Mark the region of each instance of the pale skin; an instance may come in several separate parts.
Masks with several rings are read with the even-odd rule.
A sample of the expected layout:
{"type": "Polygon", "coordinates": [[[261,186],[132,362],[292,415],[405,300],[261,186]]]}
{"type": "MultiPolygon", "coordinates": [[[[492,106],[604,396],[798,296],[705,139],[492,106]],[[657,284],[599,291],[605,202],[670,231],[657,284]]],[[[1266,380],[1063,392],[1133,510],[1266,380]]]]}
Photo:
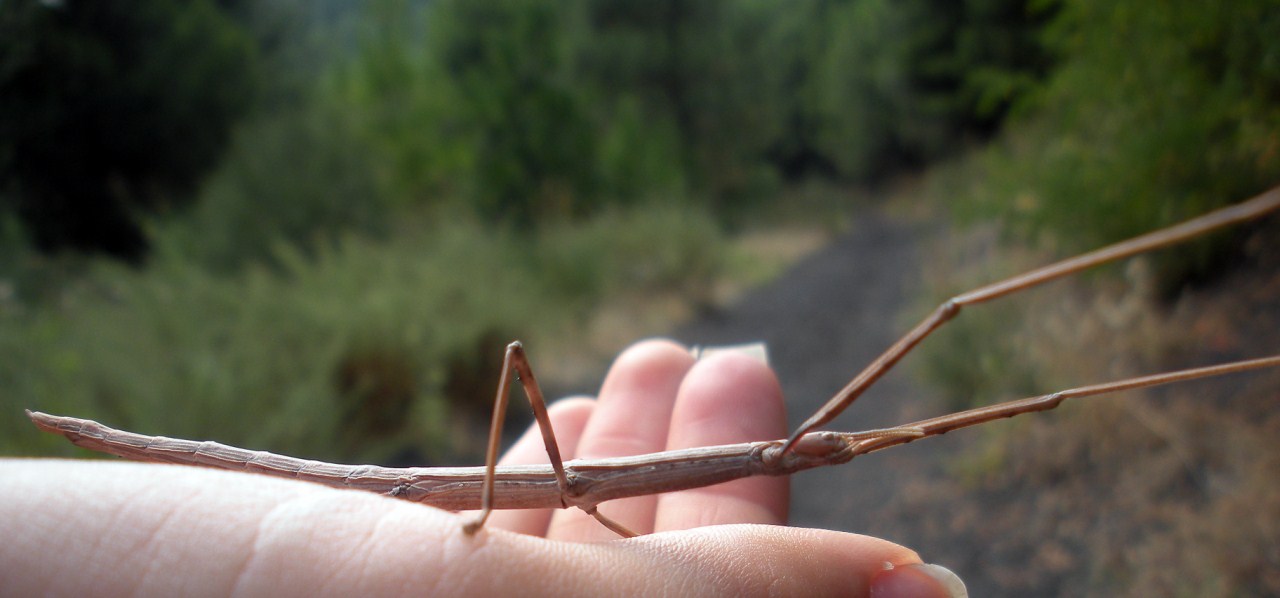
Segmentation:
{"type": "MultiPolygon", "coordinates": [[[[913,551],[880,539],[840,532],[785,527],[789,484],[785,478],[754,477],[705,488],[605,502],[600,511],[645,536],[623,540],[578,509],[498,511],[477,535],[465,535],[462,524],[469,517],[373,494],[251,474],[192,467],[103,461],[0,460],[0,512],[7,540],[0,544],[0,593],[16,595],[91,593],[95,595],[250,594],[557,594],[753,594],[946,596],[945,588],[914,566],[922,562],[913,551]]],[[[550,413],[565,458],[598,458],[780,437],[787,433],[780,390],[772,371],[754,359],[730,353],[696,361],[684,347],[667,341],[645,341],[627,350],[615,362],[597,399],[575,398],[553,404],[550,413]]],[[[537,431],[531,429],[505,456],[502,464],[545,463],[547,458],[537,431]]]]}

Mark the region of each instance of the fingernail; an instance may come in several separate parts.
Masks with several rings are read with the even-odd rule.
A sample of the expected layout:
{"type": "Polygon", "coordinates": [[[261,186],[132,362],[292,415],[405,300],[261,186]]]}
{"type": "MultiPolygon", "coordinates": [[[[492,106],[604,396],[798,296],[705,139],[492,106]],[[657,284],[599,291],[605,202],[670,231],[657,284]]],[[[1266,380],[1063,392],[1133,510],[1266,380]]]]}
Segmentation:
{"type": "Polygon", "coordinates": [[[735,353],[751,357],[767,365],[768,364],[767,347],[764,342],[754,342],[745,344],[699,347],[694,347],[691,352],[695,358],[700,360],[717,353],[735,353]]]}
{"type": "Polygon", "coordinates": [[[956,574],[943,566],[931,564],[914,564],[895,567],[892,563],[885,563],[885,568],[873,577],[869,594],[875,598],[918,597],[928,597],[933,596],[953,598],[967,598],[968,594],[964,583],[956,574]]]}

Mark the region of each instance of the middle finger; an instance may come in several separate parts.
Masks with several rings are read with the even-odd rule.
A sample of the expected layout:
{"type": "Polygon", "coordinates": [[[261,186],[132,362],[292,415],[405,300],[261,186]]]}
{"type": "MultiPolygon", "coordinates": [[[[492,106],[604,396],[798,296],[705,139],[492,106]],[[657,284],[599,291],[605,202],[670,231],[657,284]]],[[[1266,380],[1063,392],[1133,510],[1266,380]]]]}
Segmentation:
{"type": "MultiPolygon", "coordinates": [[[[695,360],[685,347],[671,341],[651,340],[638,343],[622,352],[607,375],[591,417],[584,430],[573,458],[595,459],[642,454],[664,450],[667,440],[671,414],[679,386],[695,360]]],[[[554,513],[547,537],[553,539],[587,542],[617,539],[617,535],[583,512],[573,509],[554,513]]],[[[601,513],[638,533],[653,532],[657,497],[645,496],[611,501],[601,506],[601,513]]]]}

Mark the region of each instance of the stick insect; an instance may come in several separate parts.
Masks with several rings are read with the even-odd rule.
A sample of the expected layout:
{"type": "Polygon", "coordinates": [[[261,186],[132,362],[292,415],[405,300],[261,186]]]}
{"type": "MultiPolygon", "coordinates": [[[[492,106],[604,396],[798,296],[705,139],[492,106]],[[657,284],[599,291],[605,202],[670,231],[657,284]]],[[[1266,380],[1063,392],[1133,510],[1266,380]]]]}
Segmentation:
{"type": "Polygon", "coordinates": [[[463,528],[471,535],[479,531],[493,509],[580,508],[623,537],[636,534],[598,511],[598,505],[609,500],[702,487],[756,475],[787,475],[811,468],[847,463],[854,457],[997,419],[1053,409],[1066,400],[1280,366],[1279,355],[1107,382],[971,409],[890,428],[856,432],[818,431],[836,417],[930,334],[958,315],[965,306],[987,302],[1093,267],[1185,241],[1205,233],[1259,218],[1280,208],[1280,186],[1244,202],[952,297],[941,305],[858,374],[855,378],[785,439],[696,448],[609,459],[562,461],[540,388],[522,345],[515,341],[507,347],[492,418],[485,466],[475,467],[394,468],[331,464],[204,442],[149,436],[113,429],[93,421],[28,411],[28,415],[38,428],[60,435],[82,447],[140,461],[164,462],[239,470],[376,492],[453,511],[480,510],[463,528]],[[496,466],[510,383],[517,379],[530,402],[550,461],[548,465],[496,466]]]}

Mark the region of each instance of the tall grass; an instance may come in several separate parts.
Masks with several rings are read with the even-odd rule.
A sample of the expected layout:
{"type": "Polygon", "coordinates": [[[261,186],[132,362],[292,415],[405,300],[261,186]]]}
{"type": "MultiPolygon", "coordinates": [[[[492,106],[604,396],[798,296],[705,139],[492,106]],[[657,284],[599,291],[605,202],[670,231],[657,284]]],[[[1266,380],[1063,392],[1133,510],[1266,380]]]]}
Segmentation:
{"type": "Polygon", "coordinates": [[[20,415],[21,407],[82,416],[147,433],[200,438],[318,458],[393,461],[470,453],[477,439],[450,416],[486,410],[496,379],[483,380],[478,407],[454,400],[462,367],[478,352],[500,360],[503,342],[517,337],[534,344],[554,334],[572,334],[584,311],[619,294],[690,284],[715,274],[723,247],[719,230],[707,214],[683,208],[660,207],[620,212],[530,235],[491,229],[466,218],[416,228],[405,226],[382,241],[347,233],[305,252],[286,242],[272,248],[270,259],[229,273],[196,266],[180,251],[163,248],[144,271],[93,261],[82,274],[37,304],[12,299],[0,314],[0,403],[9,415],[0,419],[0,451],[10,454],[83,455],[60,440],[38,434],[20,415]]]}

